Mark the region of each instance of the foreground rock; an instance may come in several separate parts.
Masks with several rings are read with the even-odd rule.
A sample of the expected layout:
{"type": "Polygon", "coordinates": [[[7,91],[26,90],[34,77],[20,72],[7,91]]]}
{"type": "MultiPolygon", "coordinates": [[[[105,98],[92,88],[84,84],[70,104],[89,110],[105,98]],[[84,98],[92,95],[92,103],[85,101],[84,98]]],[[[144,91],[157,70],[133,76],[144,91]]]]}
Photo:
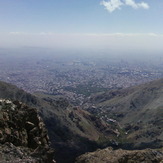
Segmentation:
{"type": "Polygon", "coordinates": [[[87,153],[77,158],[77,159],[76,163],[143,163],[163,163],[163,149],[157,150],[148,149],[142,150],[133,150],[133,151],[118,149],[119,150],[114,150],[111,148],[107,148],[102,150],[98,150],[96,151],[91,153],[87,153]]]}
{"type": "Polygon", "coordinates": [[[49,140],[46,129],[43,122],[38,115],[36,109],[32,108],[30,108],[22,103],[18,101],[13,101],[13,102],[8,100],[0,99],[0,163],[23,163],[21,162],[28,163],[50,163],[54,162],[53,160],[53,156],[54,152],[53,151],[49,146],[49,140]]]}

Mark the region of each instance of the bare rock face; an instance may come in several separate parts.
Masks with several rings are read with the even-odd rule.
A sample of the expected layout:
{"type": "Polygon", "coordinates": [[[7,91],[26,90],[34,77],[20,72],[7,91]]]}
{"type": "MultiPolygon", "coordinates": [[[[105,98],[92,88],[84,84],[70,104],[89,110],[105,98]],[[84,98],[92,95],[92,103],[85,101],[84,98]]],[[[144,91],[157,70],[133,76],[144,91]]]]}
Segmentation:
{"type": "Polygon", "coordinates": [[[133,151],[118,149],[119,150],[114,150],[110,147],[102,150],[98,150],[94,152],[87,153],[78,157],[76,163],[163,163],[163,149],[157,150],[148,149],[142,150],[131,150],[133,151]]]}
{"type": "Polygon", "coordinates": [[[54,152],[49,146],[49,139],[47,133],[47,131],[43,122],[39,116],[36,109],[32,108],[30,108],[22,103],[18,101],[13,101],[13,102],[9,100],[0,99],[0,163],[10,162],[14,163],[21,162],[27,163],[25,162],[32,163],[50,163],[54,162],[53,160],[53,156],[54,152]]]}

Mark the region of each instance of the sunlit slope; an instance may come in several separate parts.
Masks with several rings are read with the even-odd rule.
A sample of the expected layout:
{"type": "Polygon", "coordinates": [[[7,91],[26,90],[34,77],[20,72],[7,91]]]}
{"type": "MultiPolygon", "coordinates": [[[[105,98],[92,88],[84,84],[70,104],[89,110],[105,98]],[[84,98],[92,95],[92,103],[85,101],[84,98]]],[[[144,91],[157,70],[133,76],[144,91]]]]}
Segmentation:
{"type": "MultiPolygon", "coordinates": [[[[155,81],[138,86],[120,90],[111,91],[104,93],[99,93],[98,95],[94,95],[86,102],[87,104],[86,106],[90,108],[93,105],[96,109],[101,110],[98,112],[104,112],[107,117],[117,120],[123,129],[125,130],[128,141],[134,143],[134,147],[138,148],[153,147],[158,147],[163,146],[163,79],[155,81]]],[[[103,114],[98,114],[99,117],[103,114]]]]}

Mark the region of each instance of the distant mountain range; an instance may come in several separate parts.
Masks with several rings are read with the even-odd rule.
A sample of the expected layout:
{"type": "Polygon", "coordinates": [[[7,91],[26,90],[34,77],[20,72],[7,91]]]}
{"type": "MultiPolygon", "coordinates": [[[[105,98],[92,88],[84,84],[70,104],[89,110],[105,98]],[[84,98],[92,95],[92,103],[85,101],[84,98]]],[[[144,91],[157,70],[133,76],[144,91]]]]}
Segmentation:
{"type": "Polygon", "coordinates": [[[32,95],[10,84],[0,82],[0,98],[14,100],[18,100],[28,105],[28,106],[37,108],[46,125],[52,146],[55,150],[55,160],[58,162],[74,162],[76,157],[86,152],[94,151],[99,148],[104,148],[110,146],[114,148],[134,149],[155,148],[159,148],[163,147],[163,83],[163,79],[158,80],[142,85],[125,89],[114,90],[103,93],[99,93],[91,96],[85,102],[82,109],[69,103],[69,101],[62,97],[58,97],[44,94],[38,94],[32,95]]]}

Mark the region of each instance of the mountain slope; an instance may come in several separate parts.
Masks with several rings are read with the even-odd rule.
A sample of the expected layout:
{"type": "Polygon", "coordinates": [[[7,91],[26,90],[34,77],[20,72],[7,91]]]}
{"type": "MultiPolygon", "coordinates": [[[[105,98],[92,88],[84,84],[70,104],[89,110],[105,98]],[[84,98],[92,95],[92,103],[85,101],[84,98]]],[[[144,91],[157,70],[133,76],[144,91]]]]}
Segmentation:
{"type": "Polygon", "coordinates": [[[18,100],[24,102],[30,106],[35,107],[39,110],[39,113],[43,119],[46,125],[52,145],[55,149],[55,157],[56,161],[61,162],[73,162],[75,157],[86,152],[94,150],[103,145],[105,141],[109,146],[115,143],[114,139],[117,139],[117,134],[120,138],[120,130],[119,126],[110,125],[99,119],[94,116],[86,111],[80,109],[80,108],[72,106],[67,100],[62,97],[56,97],[48,95],[32,95],[23,91],[12,85],[0,81],[0,98],[5,98],[13,100],[18,100]]]}
{"type": "Polygon", "coordinates": [[[163,105],[163,79],[158,80],[142,85],[121,90],[116,90],[97,94],[99,95],[94,95],[87,100],[83,108],[89,111],[88,112],[72,105],[63,97],[57,97],[43,94],[39,95],[32,95],[12,85],[0,81],[0,97],[13,100],[18,100],[38,109],[40,114],[44,121],[48,130],[50,139],[55,150],[55,160],[58,162],[73,162],[77,156],[86,152],[93,151],[100,147],[105,147],[110,146],[118,148],[119,147],[131,149],[154,148],[158,148],[163,146],[163,105]]]}
{"type": "Polygon", "coordinates": [[[0,98],[8,99],[17,100],[18,100],[29,105],[36,105],[37,103],[38,102],[36,97],[28,93],[21,89],[19,89],[15,86],[11,84],[6,83],[2,81],[0,81],[0,98]]]}
{"type": "Polygon", "coordinates": [[[163,146],[163,92],[163,79],[155,81],[138,86],[120,90],[116,90],[98,94],[99,95],[94,95],[87,101],[85,105],[85,109],[86,109],[93,113],[94,112],[97,116],[101,117],[106,120],[105,115],[108,118],[113,119],[119,123],[121,127],[125,130],[127,139],[127,141],[132,143],[134,148],[144,148],[148,147],[152,148],[161,147],[163,146]]]}

